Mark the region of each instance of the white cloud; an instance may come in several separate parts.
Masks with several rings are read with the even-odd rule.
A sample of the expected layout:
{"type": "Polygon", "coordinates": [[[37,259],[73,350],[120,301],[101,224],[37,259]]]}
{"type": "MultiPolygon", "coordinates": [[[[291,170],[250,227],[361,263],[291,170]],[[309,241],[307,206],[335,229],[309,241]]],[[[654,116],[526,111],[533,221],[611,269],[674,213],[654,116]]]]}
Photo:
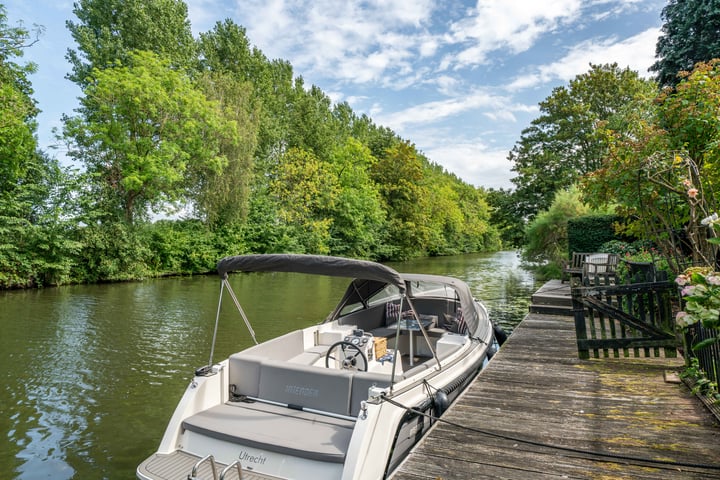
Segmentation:
{"type": "Polygon", "coordinates": [[[460,82],[458,78],[447,75],[440,75],[432,81],[438,88],[438,92],[444,95],[449,96],[454,96],[458,94],[458,87],[460,86],[460,82]]]}
{"type": "Polygon", "coordinates": [[[401,133],[411,125],[436,125],[445,120],[470,112],[477,112],[493,120],[515,122],[514,112],[521,112],[525,113],[537,111],[537,107],[514,102],[511,98],[500,96],[479,89],[473,92],[458,93],[447,99],[421,103],[408,108],[387,113],[378,110],[374,114],[379,123],[385,125],[401,133]]]}
{"type": "Polygon", "coordinates": [[[588,71],[590,63],[596,64],[617,63],[622,68],[628,67],[647,78],[651,77],[648,68],[655,62],[654,49],[660,32],[660,28],[651,28],[624,40],[619,41],[615,38],[596,39],[584,41],[574,45],[564,57],[557,61],[547,65],[540,66],[526,74],[516,77],[506,88],[510,91],[516,91],[559,80],[566,82],[583,73],[588,71]]]}
{"type": "Polygon", "coordinates": [[[308,1],[294,0],[237,0],[238,16],[251,21],[247,26],[249,38],[272,58],[290,59],[295,69],[302,71],[304,76],[333,78],[354,83],[379,82],[391,71],[404,76],[412,70],[411,61],[416,58],[426,57],[433,54],[438,48],[437,40],[424,32],[423,25],[430,22],[435,2],[428,0],[374,0],[362,3],[352,1],[322,0],[308,1]]]}
{"type": "Polygon", "coordinates": [[[652,28],[624,40],[618,41],[613,38],[597,42],[592,40],[582,42],[574,46],[566,56],[558,62],[541,69],[541,76],[559,79],[567,81],[573,78],[578,74],[587,71],[589,63],[597,64],[616,63],[623,68],[627,66],[645,76],[650,76],[647,69],[654,63],[654,49],[660,32],[659,28],[652,28]]]}
{"type": "Polygon", "coordinates": [[[449,171],[453,172],[466,182],[476,186],[482,186],[488,188],[511,188],[513,184],[509,181],[513,174],[510,170],[511,165],[507,158],[508,150],[499,149],[493,149],[479,141],[467,141],[462,143],[448,143],[428,148],[423,151],[432,161],[441,165],[449,171]]]}
{"type": "Polygon", "coordinates": [[[367,96],[355,95],[351,95],[344,99],[351,106],[353,106],[361,103],[368,99],[368,97],[367,96]]]}
{"type": "Polygon", "coordinates": [[[498,2],[494,0],[478,0],[476,8],[471,10],[468,16],[452,25],[448,42],[466,45],[460,52],[451,54],[443,60],[442,66],[447,67],[453,65],[457,68],[467,67],[486,63],[488,55],[495,50],[506,49],[515,54],[529,49],[540,36],[555,29],[558,24],[572,21],[579,15],[581,8],[581,0],[559,0],[548,2],[513,0],[498,2]]]}
{"type": "Polygon", "coordinates": [[[483,93],[477,93],[464,96],[459,95],[455,97],[444,100],[432,101],[420,104],[388,114],[379,114],[379,122],[397,131],[402,131],[407,125],[416,124],[430,124],[439,122],[449,117],[455,116],[468,111],[483,108],[498,108],[506,104],[506,99],[483,93]]]}

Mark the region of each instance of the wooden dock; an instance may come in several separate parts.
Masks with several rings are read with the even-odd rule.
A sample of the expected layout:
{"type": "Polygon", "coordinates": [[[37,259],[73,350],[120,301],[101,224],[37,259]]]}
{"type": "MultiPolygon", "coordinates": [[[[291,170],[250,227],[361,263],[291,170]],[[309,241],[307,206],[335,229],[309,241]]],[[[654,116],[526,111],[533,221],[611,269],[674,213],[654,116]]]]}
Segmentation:
{"type": "MultiPolygon", "coordinates": [[[[504,479],[720,479],[720,423],[675,375],[683,367],[682,358],[618,358],[583,360],[578,358],[573,318],[568,315],[529,313],[489,364],[443,417],[430,431],[391,478],[395,480],[504,479]]],[[[545,289],[559,296],[559,284],[545,289]]]]}

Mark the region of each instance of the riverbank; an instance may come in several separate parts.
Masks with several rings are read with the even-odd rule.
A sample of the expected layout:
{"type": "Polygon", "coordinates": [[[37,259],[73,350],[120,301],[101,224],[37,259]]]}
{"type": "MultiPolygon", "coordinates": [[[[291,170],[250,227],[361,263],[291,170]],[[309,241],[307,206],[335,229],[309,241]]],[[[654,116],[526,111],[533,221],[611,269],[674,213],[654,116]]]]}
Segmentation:
{"type": "Polygon", "coordinates": [[[591,478],[616,479],[634,478],[643,479],[700,479],[720,478],[720,425],[714,417],[675,375],[684,366],[681,358],[632,358],[579,360],[572,316],[529,313],[490,363],[416,448],[393,476],[392,480],[497,478],[512,479],[591,478]]]}

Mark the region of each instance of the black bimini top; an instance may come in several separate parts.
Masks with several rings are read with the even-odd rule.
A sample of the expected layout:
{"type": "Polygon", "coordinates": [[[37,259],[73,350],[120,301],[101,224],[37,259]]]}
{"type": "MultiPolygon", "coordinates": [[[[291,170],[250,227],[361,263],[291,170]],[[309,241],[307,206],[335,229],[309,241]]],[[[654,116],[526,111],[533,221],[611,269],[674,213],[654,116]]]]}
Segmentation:
{"type": "Polygon", "coordinates": [[[222,278],[226,278],[228,273],[236,271],[253,272],[287,272],[313,274],[372,280],[390,284],[397,286],[401,292],[405,292],[405,283],[401,275],[393,269],[375,262],[338,257],[317,255],[293,254],[252,254],[226,257],[219,261],[217,268],[218,273],[222,278]]]}
{"type": "Polygon", "coordinates": [[[347,301],[364,301],[388,284],[396,286],[402,295],[409,291],[405,282],[434,282],[452,287],[460,302],[465,320],[471,333],[478,328],[480,321],[477,310],[473,307],[474,300],[469,288],[463,281],[450,277],[420,274],[401,274],[389,267],[375,262],[330,256],[297,254],[251,254],[225,257],[217,263],[217,271],[224,280],[230,272],[287,272],[344,277],[353,279],[343,299],[331,316],[336,316],[347,301]]]}

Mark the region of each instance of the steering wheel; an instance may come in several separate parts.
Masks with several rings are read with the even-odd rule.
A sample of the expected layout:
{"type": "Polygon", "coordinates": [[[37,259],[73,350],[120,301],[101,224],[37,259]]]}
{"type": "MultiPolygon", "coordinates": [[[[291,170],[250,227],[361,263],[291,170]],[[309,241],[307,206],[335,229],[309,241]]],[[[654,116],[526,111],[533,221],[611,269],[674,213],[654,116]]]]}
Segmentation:
{"type": "Polygon", "coordinates": [[[338,361],[340,364],[342,369],[362,371],[367,371],[368,363],[366,356],[358,346],[349,342],[344,341],[340,341],[330,346],[330,347],[325,357],[325,362],[326,368],[330,368],[330,360],[338,361]],[[338,352],[338,357],[334,356],[336,349],[338,352]]]}

